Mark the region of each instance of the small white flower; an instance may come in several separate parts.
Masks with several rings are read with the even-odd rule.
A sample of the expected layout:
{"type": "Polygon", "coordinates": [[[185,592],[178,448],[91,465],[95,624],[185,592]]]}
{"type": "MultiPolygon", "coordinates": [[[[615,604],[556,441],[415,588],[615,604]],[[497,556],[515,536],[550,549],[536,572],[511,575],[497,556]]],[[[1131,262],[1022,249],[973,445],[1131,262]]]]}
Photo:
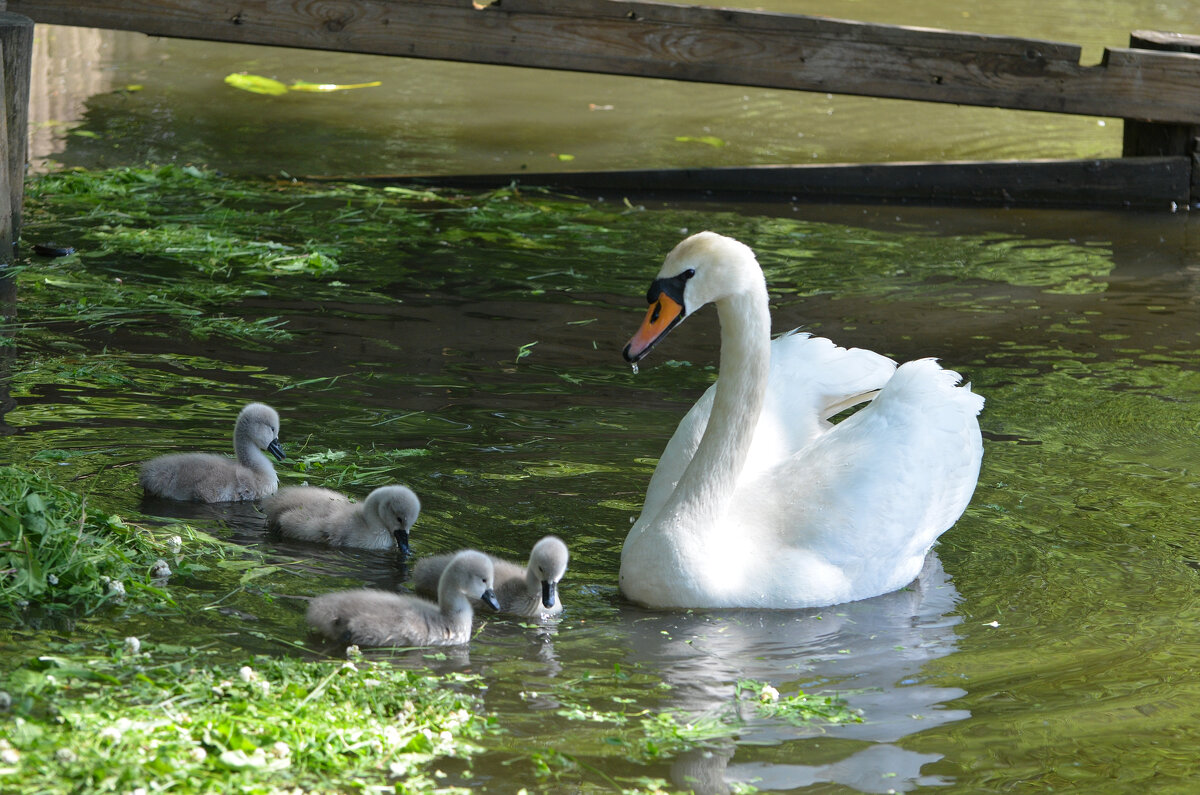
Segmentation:
{"type": "Polygon", "coordinates": [[[154,579],[165,579],[171,577],[172,571],[167,562],[163,559],[159,559],[155,561],[150,570],[150,576],[154,579]]]}
{"type": "Polygon", "coordinates": [[[348,645],[345,650],[345,655],[349,660],[357,659],[362,657],[361,649],[356,645],[348,645]]]}
{"type": "Polygon", "coordinates": [[[9,765],[15,765],[19,763],[20,759],[20,754],[15,748],[5,748],[0,751],[0,762],[9,765]]]}
{"type": "Polygon", "coordinates": [[[114,596],[119,601],[124,599],[126,595],[126,590],[124,584],[120,580],[108,579],[106,583],[108,593],[114,596]]]}
{"type": "Polygon", "coordinates": [[[203,762],[207,756],[206,750],[202,747],[196,746],[189,751],[188,755],[191,761],[198,763],[203,762]]]}
{"type": "Polygon", "coordinates": [[[454,735],[448,730],[442,730],[439,734],[439,739],[446,743],[451,743],[454,739],[454,735]]]}
{"type": "Polygon", "coordinates": [[[59,578],[54,574],[52,573],[47,575],[47,581],[49,585],[53,586],[57,586],[59,583],[59,578]]]}
{"type": "Polygon", "coordinates": [[[72,749],[64,747],[57,749],[55,754],[57,761],[63,764],[71,764],[77,761],[78,758],[76,754],[72,749]]]}
{"type": "Polygon", "coordinates": [[[148,790],[144,787],[138,787],[132,791],[131,795],[148,795],[148,790]]]}
{"type": "Polygon", "coordinates": [[[349,661],[343,663],[342,670],[347,670],[357,672],[358,668],[353,662],[349,661]]]}
{"type": "Polygon", "coordinates": [[[254,681],[258,678],[257,673],[249,666],[242,666],[239,670],[238,674],[240,679],[244,682],[248,683],[254,681]]]}
{"type": "Polygon", "coordinates": [[[291,750],[288,744],[281,741],[275,742],[270,751],[271,755],[277,758],[283,759],[291,757],[291,750]]]}
{"type": "Polygon", "coordinates": [[[780,694],[778,690],[769,684],[765,684],[762,688],[759,694],[759,700],[763,702],[776,702],[780,699],[780,694]]]}
{"type": "Polygon", "coordinates": [[[166,541],[166,546],[168,551],[173,554],[178,554],[182,548],[182,538],[178,535],[171,535],[166,541]]]}
{"type": "Polygon", "coordinates": [[[103,741],[105,740],[114,743],[119,742],[123,736],[123,732],[116,725],[111,725],[102,729],[98,734],[98,738],[103,741]]]}
{"type": "Polygon", "coordinates": [[[124,644],[125,651],[130,654],[135,655],[139,653],[141,648],[140,640],[135,636],[125,637],[124,644]]]}

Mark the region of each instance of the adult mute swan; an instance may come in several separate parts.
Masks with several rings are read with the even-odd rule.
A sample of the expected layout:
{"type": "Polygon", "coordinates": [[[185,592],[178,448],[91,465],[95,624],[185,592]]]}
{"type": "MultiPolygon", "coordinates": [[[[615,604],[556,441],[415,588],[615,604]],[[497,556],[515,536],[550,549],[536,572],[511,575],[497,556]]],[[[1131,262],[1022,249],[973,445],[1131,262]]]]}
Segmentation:
{"type": "Polygon", "coordinates": [[[147,495],[175,500],[211,503],[252,500],[272,494],[277,490],[278,478],[272,464],[262,451],[266,450],[279,460],[284,460],[285,454],[278,438],[280,420],[276,411],[263,403],[250,403],[243,408],[237,417],[233,434],[236,460],[210,453],[176,453],[153,458],[142,465],[139,475],[139,481],[147,495]]]}
{"type": "Polygon", "coordinates": [[[977,481],[983,448],[977,418],[984,399],[959,384],[960,376],[927,358],[900,365],[868,350],[839,348],[828,340],[795,333],[771,340],[766,281],[751,249],[731,238],[704,231],[685,239],[669,253],[647,296],[650,307],[643,323],[624,350],[626,360],[636,363],[687,315],[714,302],[721,326],[720,377],[684,417],[663,453],[649,485],[642,513],[624,541],[619,585],[626,598],[650,607],[705,608],[792,608],[824,606],[867,598],[899,589],[915,579],[932,544],[965,510],[977,481]],[[827,420],[842,409],[870,399],[871,403],[835,426],[827,420]]]}

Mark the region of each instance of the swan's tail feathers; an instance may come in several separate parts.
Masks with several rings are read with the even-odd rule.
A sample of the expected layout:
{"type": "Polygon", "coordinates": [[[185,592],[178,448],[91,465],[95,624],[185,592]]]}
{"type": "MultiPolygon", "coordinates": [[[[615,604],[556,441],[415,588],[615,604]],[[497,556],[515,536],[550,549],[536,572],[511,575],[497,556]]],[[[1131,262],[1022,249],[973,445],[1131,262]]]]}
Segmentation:
{"type": "Polygon", "coordinates": [[[942,368],[933,357],[903,363],[898,369],[876,402],[888,403],[898,401],[908,402],[937,411],[954,410],[976,416],[982,411],[985,402],[983,396],[973,392],[970,383],[963,383],[963,378],[958,372],[942,368]]]}

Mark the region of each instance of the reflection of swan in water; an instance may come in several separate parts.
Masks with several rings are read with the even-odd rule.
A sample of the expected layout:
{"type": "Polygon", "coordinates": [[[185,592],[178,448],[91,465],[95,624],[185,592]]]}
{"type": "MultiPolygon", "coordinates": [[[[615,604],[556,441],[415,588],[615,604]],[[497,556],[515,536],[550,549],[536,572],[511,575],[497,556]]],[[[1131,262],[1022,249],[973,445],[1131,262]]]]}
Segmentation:
{"type": "Polygon", "coordinates": [[[631,622],[632,655],[644,670],[657,670],[674,689],[669,708],[693,715],[725,715],[734,701],[734,683],[748,678],[772,684],[784,695],[794,695],[798,687],[813,695],[845,691],[849,707],[863,710],[864,722],[855,724],[794,726],[781,720],[756,717],[748,703],[740,710],[747,723],[739,732],[737,745],[682,754],[671,767],[675,785],[703,793],[727,793],[731,781],[744,781],[768,790],[786,790],[818,782],[835,782],[867,792],[900,791],[945,781],[919,775],[922,766],[940,757],[906,750],[892,744],[910,734],[967,717],[965,711],[942,708],[943,703],[962,696],[964,691],[922,683],[922,666],[954,651],[957,594],[935,555],[931,554],[919,579],[905,589],[870,599],[827,608],[792,611],[717,611],[698,613],[636,613],[631,622]],[[788,753],[795,764],[777,764],[778,752],[764,758],[754,752],[753,746],[775,746],[795,742],[797,751],[811,748],[823,762],[805,766],[803,755],[788,753]],[[829,758],[834,739],[853,754],[829,758]]]}

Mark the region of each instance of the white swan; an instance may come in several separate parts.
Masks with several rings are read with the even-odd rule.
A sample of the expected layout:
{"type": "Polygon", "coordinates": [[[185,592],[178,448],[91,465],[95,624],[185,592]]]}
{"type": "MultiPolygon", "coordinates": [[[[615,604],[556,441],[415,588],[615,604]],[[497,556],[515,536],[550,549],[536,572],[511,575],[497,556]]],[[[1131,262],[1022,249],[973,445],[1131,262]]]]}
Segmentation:
{"type": "MultiPolygon", "coordinates": [[[[382,550],[397,548],[403,556],[409,553],[409,532],[419,515],[421,503],[413,491],[402,485],[376,487],[362,503],[352,503],[348,497],[330,489],[308,486],[285,487],[262,502],[268,529],[286,538],[343,547],[382,550]]],[[[432,590],[436,592],[436,582],[432,590]]]]}
{"type": "Polygon", "coordinates": [[[153,458],[142,465],[138,480],[148,495],[167,499],[210,503],[251,500],[272,494],[277,490],[278,477],[270,461],[261,451],[266,450],[281,461],[286,457],[278,438],[280,420],[276,411],[263,403],[250,403],[243,408],[237,418],[234,431],[235,460],[209,453],[176,453],[153,458]]]}
{"type": "MultiPolygon", "coordinates": [[[[566,543],[556,536],[548,535],[539,540],[532,549],[527,566],[489,555],[494,567],[495,593],[502,612],[537,618],[553,616],[562,612],[563,607],[558,595],[558,586],[567,569],[569,553],[566,543]]],[[[446,553],[421,559],[413,569],[413,588],[418,593],[428,595],[436,593],[441,574],[455,553],[446,553]]]]}
{"type": "Polygon", "coordinates": [[[737,241],[706,231],[687,238],[669,253],[647,296],[650,307],[644,322],[623,352],[635,364],[684,317],[710,302],[716,305],[721,327],[720,377],[685,416],[664,451],[650,483],[642,513],[624,541],[619,584],[625,597],[649,607],[816,607],[863,599],[899,589],[915,579],[932,544],[965,510],[978,478],[983,446],[977,420],[984,399],[958,383],[961,377],[926,358],[899,366],[870,350],[838,348],[827,340],[794,333],[771,341],[766,281],[751,249],[737,241]],[[826,421],[842,409],[873,398],[872,402],[835,426],[826,421]]]}

